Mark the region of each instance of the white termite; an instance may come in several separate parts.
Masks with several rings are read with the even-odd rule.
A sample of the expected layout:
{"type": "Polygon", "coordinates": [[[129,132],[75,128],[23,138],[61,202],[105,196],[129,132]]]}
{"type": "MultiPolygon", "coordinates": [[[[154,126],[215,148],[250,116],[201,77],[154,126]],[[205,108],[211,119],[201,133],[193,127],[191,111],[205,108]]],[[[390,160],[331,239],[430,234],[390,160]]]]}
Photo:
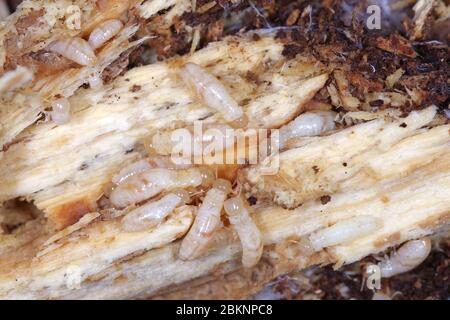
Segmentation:
{"type": "Polygon", "coordinates": [[[428,256],[431,250],[431,241],[427,238],[417,240],[413,240],[409,241],[402,245],[399,249],[394,252],[385,260],[379,263],[379,265],[381,272],[381,276],[385,278],[391,277],[395,275],[407,272],[412,270],[421,264],[428,256]]]}
{"type": "Polygon", "coordinates": [[[187,63],[181,70],[180,74],[185,83],[196,93],[207,106],[218,111],[227,122],[233,123],[237,126],[244,127],[247,123],[247,119],[243,110],[233,98],[219,80],[199,65],[192,63],[187,63]]]}
{"type": "Polygon", "coordinates": [[[312,234],[309,239],[314,250],[318,251],[324,248],[347,243],[368,235],[377,230],[383,225],[381,219],[371,216],[357,216],[346,220],[340,221],[329,227],[318,231],[312,234]]]}
{"type": "Polygon", "coordinates": [[[135,162],[134,162],[120,170],[119,173],[115,174],[112,179],[112,183],[118,184],[124,181],[131,176],[144,171],[152,168],[152,167],[149,162],[145,159],[142,159],[135,162]]]}
{"type": "Polygon", "coordinates": [[[183,260],[191,260],[197,258],[203,253],[214,233],[219,227],[221,225],[221,221],[220,217],[223,204],[228,195],[231,191],[231,185],[229,181],[221,179],[217,179],[214,183],[212,188],[207,192],[202,204],[201,204],[194,222],[188,233],[182,241],[179,253],[179,258],[183,260]]]}
{"type": "Polygon", "coordinates": [[[65,98],[64,98],[51,102],[52,107],[52,111],[50,112],[50,116],[52,120],[55,124],[62,125],[66,123],[70,120],[71,114],[71,106],[69,100],[65,98]]]}
{"type": "Polygon", "coordinates": [[[77,63],[84,66],[90,66],[96,63],[96,57],[94,52],[88,42],[83,39],[78,37],[73,38],[63,39],[51,43],[47,48],[49,50],[57,53],[64,57],[77,63]]]}
{"type": "Polygon", "coordinates": [[[206,184],[211,178],[211,174],[204,168],[192,168],[184,170],[176,170],[157,168],[152,168],[133,175],[119,183],[115,189],[111,192],[110,199],[113,206],[117,208],[124,208],[131,204],[134,204],[148,199],[156,195],[165,190],[171,190],[179,188],[197,187],[206,184]]]}
{"type": "Polygon", "coordinates": [[[191,165],[178,165],[173,162],[169,156],[155,156],[142,159],[138,160],[128,165],[120,170],[117,174],[113,176],[112,181],[113,183],[118,184],[131,176],[146,170],[154,168],[160,168],[180,170],[181,169],[188,169],[191,165]]]}
{"type": "Polygon", "coordinates": [[[147,203],[132,211],[125,216],[122,221],[122,228],[128,232],[138,232],[147,230],[158,225],[180,205],[189,201],[189,193],[186,191],[181,189],[179,190],[175,190],[156,201],[147,203]]]}
{"type": "Polygon", "coordinates": [[[290,140],[295,138],[304,137],[318,136],[328,131],[335,129],[335,124],[334,120],[336,117],[336,113],[331,111],[315,111],[313,112],[307,112],[302,114],[292,121],[281,128],[280,129],[280,147],[282,147],[290,140]]]}
{"type": "Polygon", "coordinates": [[[243,249],[242,262],[243,266],[249,268],[255,266],[260,259],[263,251],[263,245],[262,236],[260,231],[250,216],[248,211],[243,202],[238,196],[227,200],[224,203],[224,209],[228,216],[230,223],[237,233],[240,239],[243,249]]]}
{"type": "Polygon", "coordinates": [[[123,27],[123,23],[119,20],[115,19],[105,21],[92,31],[89,37],[88,41],[90,45],[94,50],[101,47],[108,41],[118,34],[123,27]]]}

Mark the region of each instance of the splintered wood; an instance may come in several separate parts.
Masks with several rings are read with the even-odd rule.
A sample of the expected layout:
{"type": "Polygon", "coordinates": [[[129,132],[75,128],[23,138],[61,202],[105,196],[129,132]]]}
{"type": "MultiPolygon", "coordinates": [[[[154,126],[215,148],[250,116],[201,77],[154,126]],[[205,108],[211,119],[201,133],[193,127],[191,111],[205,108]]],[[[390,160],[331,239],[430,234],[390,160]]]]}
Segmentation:
{"type": "MultiPolygon", "coordinates": [[[[169,25],[185,12],[209,10],[208,3],[199,8],[194,1],[63,1],[25,1],[0,29],[0,62],[2,74],[0,80],[0,223],[17,220],[20,226],[0,233],[0,299],[77,299],[180,298],[239,299],[249,297],[277,276],[315,265],[332,265],[337,268],[437,232],[450,223],[450,125],[436,106],[427,106],[407,114],[391,109],[360,111],[362,102],[350,94],[347,73],[332,65],[327,65],[306,54],[289,59],[283,54],[286,42],[267,33],[230,36],[189,54],[148,65],[132,68],[104,85],[101,76],[105,69],[147,39],[137,37],[140,21],[160,14],[161,21],[169,25]],[[198,121],[210,126],[234,127],[236,119],[241,120],[239,128],[280,129],[281,152],[264,159],[279,165],[274,172],[267,173],[266,163],[234,165],[224,169],[232,181],[219,179],[218,167],[199,166],[189,167],[175,166],[165,153],[153,157],[146,149],[146,139],[181,128],[190,128],[198,121]],[[56,69],[49,73],[41,73],[42,65],[32,59],[40,55],[58,55],[56,69]],[[48,121],[42,116],[53,113],[47,107],[62,104],[64,121],[48,121]],[[18,199],[40,210],[40,214],[29,214],[22,208],[1,206],[18,199]],[[328,92],[332,105],[312,99],[328,92]],[[12,46],[12,40],[23,41],[22,47],[12,46]],[[23,32],[27,27],[39,32],[23,32]]],[[[418,1],[415,22],[418,27],[430,11],[427,1],[418,1]]],[[[405,72],[399,69],[387,81],[393,88],[405,72]]],[[[423,256],[429,252],[429,240],[423,240],[423,256]]],[[[406,244],[401,255],[412,249],[406,244]]],[[[391,255],[394,262],[401,258],[391,255]]]]}
{"type": "Polygon", "coordinates": [[[105,69],[112,64],[123,54],[142,43],[145,39],[130,42],[130,38],[139,30],[134,11],[141,1],[101,1],[79,0],[74,4],[69,1],[50,2],[46,1],[24,1],[13,14],[9,16],[0,28],[0,64],[0,73],[25,67],[34,75],[33,80],[26,85],[22,90],[17,90],[14,96],[2,100],[0,111],[0,146],[3,148],[14,140],[17,135],[41,117],[41,113],[48,107],[50,101],[64,97],[69,97],[80,87],[84,84],[91,83],[90,79],[101,76],[105,69]],[[88,43],[83,39],[105,22],[119,18],[124,19],[125,27],[116,32],[114,39],[100,48],[90,48],[88,43]],[[42,98],[39,102],[33,104],[27,101],[29,97],[37,94],[42,98]],[[123,18],[124,12],[129,12],[128,18],[123,18]],[[89,56],[88,63],[83,62],[89,56]]]}
{"type": "MultiPolygon", "coordinates": [[[[19,138],[19,142],[10,146],[4,153],[0,166],[0,175],[5,177],[0,194],[0,202],[20,196],[31,200],[57,224],[63,226],[73,223],[84,214],[96,210],[96,201],[103,192],[103,188],[126,163],[134,160],[140,155],[132,150],[156,129],[170,128],[175,122],[182,122],[187,126],[200,119],[208,123],[220,122],[220,115],[213,110],[194,100],[181,79],[176,76],[177,66],[185,60],[176,59],[171,61],[133,69],[102,90],[81,90],[69,100],[73,107],[71,121],[63,126],[55,127],[51,122],[33,127],[19,138]],[[136,85],[140,90],[132,90],[136,85]],[[8,175],[12,170],[16,174],[8,175]]],[[[249,127],[272,128],[284,124],[301,112],[304,106],[325,83],[328,78],[326,71],[314,61],[309,63],[301,62],[295,66],[298,73],[294,75],[280,76],[279,69],[284,61],[281,53],[283,46],[269,37],[256,42],[246,39],[231,38],[222,42],[216,43],[188,58],[192,62],[208,67],[211,73],[221,78],[222,82],[237,101],[247,101],[243,108],[250,122],[249,127]],[[248,72],[263,67],[260,84],[249,82],[246,77],[248,72]]]]}
{"type": "MultiPolygon", "coordinates": [[[[368,170],[361,170],[361,174],[343,183],[342,187],[330,194],[331,200],[325,204],[318,199],[305,201],[302,206],[291,210],[271,206],[258,208],[253,216],[256,224],[261,231],[265,248],[263,259],[255,268],[266,263],[264,257],[275,257],[281,253],[272,248],[287,242],[287,261],[275,263],[270,274],[276,274],[317,263],[325,264],[332,263],[338,266],[356,261],[370,254],[381,252],[392,246],[433,233],[448,222],[450,202],[447,195],[450,190],[450,159],[448,134],[449,126],[445,125],[430,129],[420,129],[432,118],[434,107],[401,121],[410,121],[411,129],[398,140],[394,137],[383,145],[383,153],[393,156],[384,161],[373,161],[391,169],[380,176],[367,175],[368,170]],[[316,252],[305,246],[315,232],[362,216],[377,219],[376,228],[365,234],[353,229],[358,235],[316,252]],[[400,155],[408,155],[412,165],[390,166],[385,161],[394,162],[400,155]],[[414,151],[418,146],[436,157],[430,157],[430,161],[422,161],[422,155],[414,151]]],[[[15,270],[2,273],[1,289],[2,297],[49,298],[53,292],[58,292],[57,298],[128,298],[158,294],[174,286],[205,277],[199,286],[199,293],[207,286],[215,286],[215,278],[210,273],[223,274],[233,271],[240,275],[240,243],[233,231],[227,228],[217,233],[213,243],[206,253],[199,258],[191,261],[183,261],[176,258],[180,243],[169,244],[186,232],[190,224],[188,215],[184,223],[178,222],[172,227],[161,227],[146,235],[140,233],[130,235],[117,228],[117,217],[103,222],[99,220],[80,229],[74,234],[58,240],[48,247],[26,244],[29,259],[9,254],[9,259],[1,259],[2,263],[6,264],[2,270],[11,270],[8,266],[15,265],[15,270]],[[68,265],[77,265],[81,271],[81,288],[77,290],[68,290],[63,275],[68,265]]],[[[353,127],[353,131],[366,130],[388,131],[401,125],[398,121],[389,122],[376,120],[353,127]]],[[[343,135],[350,139],[355,135],[351,129],[325,137],[317,138],[314,144],[325,148],[321,152],[329,148],[328,139],[342,139],[343,135]]],[[[306,152],[309,144],[286,152],[306,152]]],[[[182,217],[176,215],[165,223],[169,225],[182,217]]],[[[231,292],[223,291],[218,297],[231,297],[231,292]]],[[[352,232],[352,223],[347,223],[348,232],[352,232]]],[[[193,290],[192,297],[202,295],[193,290]]]]}

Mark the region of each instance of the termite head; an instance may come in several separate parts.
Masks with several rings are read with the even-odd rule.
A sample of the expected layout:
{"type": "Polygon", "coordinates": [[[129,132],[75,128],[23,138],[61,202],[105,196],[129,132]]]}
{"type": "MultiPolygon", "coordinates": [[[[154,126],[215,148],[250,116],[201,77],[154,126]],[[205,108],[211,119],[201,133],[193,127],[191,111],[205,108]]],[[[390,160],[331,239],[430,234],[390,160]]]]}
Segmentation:
{"type": "Polygon", "coordinates": [[[214,182],[216,177],[214,172],[211,168],[207,167],[202,167],[200,169],[202,180],[202,186],[205,187],[211,187],[214,182]]]}
{"type": "Polygon", "coordinates": [[[173,193],[181,199],[182,203],[186,204],[190,202],[190,197],[189,192],[183,189],[176,189],[171,192],[173,193]]]}
{"type": "Polygon", "coordinates": [[[245,204],[244,203],[240,197],[236,197],[228,199],[224,203],[224,208],[226,213],[231,216],[237,215],[245,208],[245,204]]]}
{"type": "Polygon", "coordinates": [[[231,183],[227,180],[223,179],[217,179],[213,184],[213,188],[220,190],[227,194],[231,192],[232,188],[232,187],[231,183]]]}

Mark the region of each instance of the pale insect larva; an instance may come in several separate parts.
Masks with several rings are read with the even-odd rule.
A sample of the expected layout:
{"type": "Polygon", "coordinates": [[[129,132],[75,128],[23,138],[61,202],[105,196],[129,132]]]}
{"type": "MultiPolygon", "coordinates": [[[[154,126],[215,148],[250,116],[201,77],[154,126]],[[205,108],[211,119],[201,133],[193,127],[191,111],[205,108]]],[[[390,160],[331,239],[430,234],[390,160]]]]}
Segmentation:
{"type": "Polygon", "coordinates": [[[120,20],[114,19],[108,20],[100,24],[97,28],[93,30],[89,37],[88,41],[90,45],[94,50],[101,47],[108,41],[118,34],[123,27],[123,23],[120,20]]]}
{"type": "Polygon", "coordinates": [[[213,236],[215,230],[220,226],[221,222],[220,216],[223,204],[227,196],[231,191],[231,183],[227,180],[219,179],[214,182],[212,189],[207,192],[202,204],[201,204],[194,222],[188,233],[182,241],[179,253],[179,258],[183,260],[191,260],[200,256],[213,236]]]}
{"type": "Polygon", "coordinates": [[[152,168],[152,167],[146,159],[142,159],[135,162],[134,162],[120,170],[119,173],[115,174],[112,179],[112,183],[118,184],[124,181],[128,178],[136,174],[152,168]]]}
{"type": "Polygon", "coordinates": [[[231,224],[236,231],[240,239],[243,249],[242,262],[243,266],[249,268],[255,266],[260,259],[263,251],[263,245],[262,236],[260,231],[250,216],[248,211],[243,202],[238,196],[225,201],[224,204],[224,208],[231,224]]]}
{"type": "Polygon", "coordinates": [[[118,184],[120,183],[129,177],[140,172],[144,171],[148,169],[154,168],[177,169],[175,170],[184,169],[188,169],[191,165],[178,165],[174,163],[169,156],[154,156],[148,158],[142,159],[132,163],[124,168],[117,174],[113,176],[112,181],[113,183],[118,184]]]}
{"type": "Polygon", "coordinates": [[[335,129],[335,124],[334,120],[336,117],[336,113],[331,111],[317,111],[313,112],[309,112],[302,114],[292,121],[286,125],[280,128],[280,148],[284,145],[291,139],[302,137],[318,136],[328,131],[335,129]]]}
{"type": "Polygon", "coordinates": [[[398,250],[391,254],[389,258],[379,263],[380,270],[381,272],[381,276],[385,278],[391,277],[395,275],[407,272],[412,270],[421,264],[428,256],[431,250],[431,241],[427,238],[417,240],[412,240],[407,242],[401,246],[398,250]]]}
{"type": "Polygon", "coordinates": [[[244,127],[247,123],[244,111],[232,97],[220,81],[199,65],[192,63],[187,63],[181,70],[180,74],[185,83],[198,95],[207,106],[218,111],[227,122],[240,124],[239,125],[244,127]]]}
{"type": "Polygon", "coordinates": [[[144,231],[158,225],[178,206],[189,201],[189,193],[186,191],[181,189],[179,190],[175,190],[156,201],[145,204],[127,214],[122,221],[122,228],[128,232],[135,232],[144,231]]]}
{"type": "Polygon", "coordinates": [[[324,248],[347,243],[359,238],[366,236],[379,229],[382,225],[381,219],[371,216],[358,216],[339,222],[327,228],[318,231],[312,234],[309,239],[314,250],[318,251],[324,248]]]}
{"type": "Polygon", "coordinates": [[[96,58],[95,54],[88,42],[83,39],[78,37],[66,39],[56,41],[52,43],[47,47],[50,51],[58,53],[64,57],[77,63],[84,66],[89,66],[95,64],[96,58]]]}
{"type": "Polygon", "coordinates": [[[52,102],[52,111],[50,112],[50,116],[53,122],[59,125],[65,124],[66,123],[70,120],[71,114],[71,108],[70,103],[67,98],[63,98],[52,102]]]}
{"type": "Polygon", "coordinates": [[[131,204],[134,204],[148,199],[158,194],[164,190],[171,190],[179,188],[196,187],[206,184],[211,178],[211,173],[204,173],[209,169],[203,168],[192,168],[184,170],[176,170],[156,168],[146,170],[131,176],[120,183],[117,186],[111,193],[110,200],[113,206],[117,208],[124,208],[131,204]]]}

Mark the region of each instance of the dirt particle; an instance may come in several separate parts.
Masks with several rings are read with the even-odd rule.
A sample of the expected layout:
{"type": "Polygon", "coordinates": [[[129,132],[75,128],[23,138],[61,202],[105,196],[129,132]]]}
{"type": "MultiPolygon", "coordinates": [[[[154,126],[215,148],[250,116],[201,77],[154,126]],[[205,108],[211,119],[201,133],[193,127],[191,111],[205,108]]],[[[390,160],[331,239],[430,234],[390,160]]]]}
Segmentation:
{"type": "Polygon", "coordinates": [[[288,58],[294,58],[295,56],[304,52],[305,48],[301,46],[292,44],[287,44],[289,45],[285,45],[283,51],[282,50],[282,55],[288,58]]]}
{"type": "Polygon", "coordinates": [[[256,204],[257,202],[257,198],[253,196],[250,196],[247,200],[248,203],[252,206],[256,204]]]}
{"type": "Polygon", "coordinates": [[[130,91],[134,93],[139,91],[143,88],[139,85],[133,85],[130,89],[130,91]]]}
{"type": "Polygon", "coordinates": [[[327,195],[323,196],[320,199],[320,200],[323,206],[324,205],[325,205],[331,201],[331,196],[327,195]]]}

